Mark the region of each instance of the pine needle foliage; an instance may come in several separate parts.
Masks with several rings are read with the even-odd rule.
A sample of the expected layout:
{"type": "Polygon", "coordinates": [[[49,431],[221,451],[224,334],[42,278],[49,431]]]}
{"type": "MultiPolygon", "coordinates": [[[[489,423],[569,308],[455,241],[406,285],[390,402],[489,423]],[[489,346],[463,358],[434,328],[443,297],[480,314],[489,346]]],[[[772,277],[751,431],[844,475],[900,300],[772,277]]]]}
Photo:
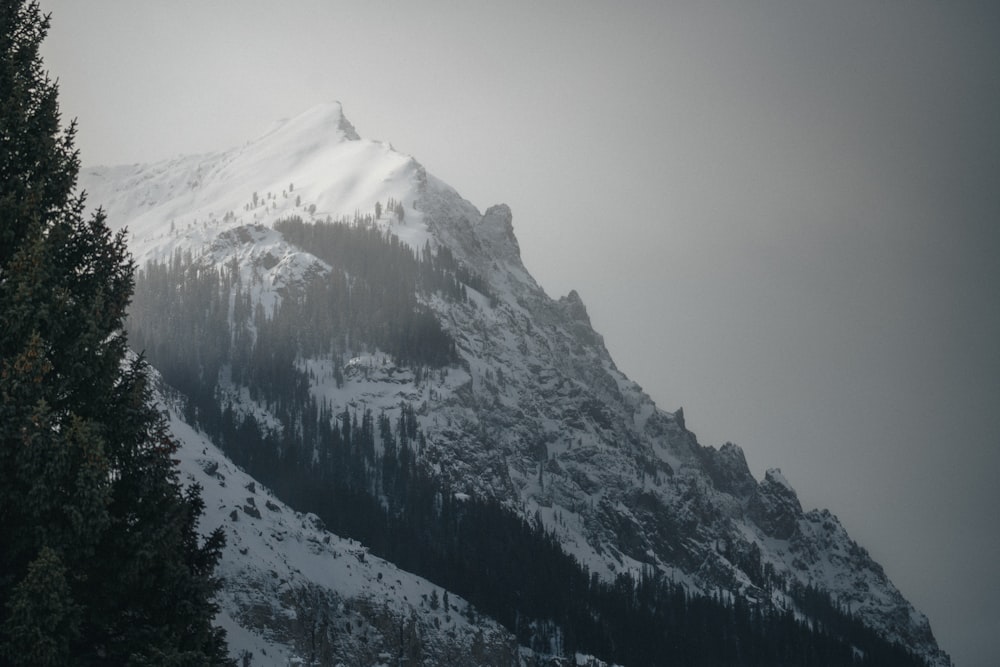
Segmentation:
{"type": "Polygon", "coordinates": [[[172,457],[177,445],[169,439],[164,419],[153,402],[145,362],[129,355],[123,320],[132,294],[134,269],[122,232],[112,234],[102,213],[85,216],[83,195],[74,194],[80,158],[74,146],[75,122],[62,129],[57,87],[44,70],[38,50],[50,24],[36,2],[0,0],[0,521],[0,665],[213,665],[227,662],[224,634],[211,623],[217,610],[212,600],[219,584],[213,573],[224,541],[221,531],[203,538],[196,529],[203,507],[198,488],[183,489],[172,457]]]}

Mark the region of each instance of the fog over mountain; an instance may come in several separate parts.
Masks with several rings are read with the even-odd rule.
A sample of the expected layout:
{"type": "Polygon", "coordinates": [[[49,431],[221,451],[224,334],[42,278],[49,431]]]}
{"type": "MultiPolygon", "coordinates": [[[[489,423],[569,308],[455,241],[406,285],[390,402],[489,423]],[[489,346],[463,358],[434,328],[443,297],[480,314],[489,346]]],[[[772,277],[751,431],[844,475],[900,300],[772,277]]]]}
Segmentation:
{"type": "Polygon", "coordinates": [[[942,645],[960,665],[990,664],[991,637],[1000,626],[994,600],[1000,539],[992,516],[997,500],[1000,311],[996,302],[998,94],[993,81],[999,60],[997,12],[991,5],[918,3],[885,7],[856,2],[804,7],[792,2],[733,7],[705,3],[561,4],[492,10],[442,2],[402,7],[328,7],[323,3],[212,5],[172,3],[45,2],[55,18],[44,61],[61,83],[62,110],[82,123],[78,140],[85,165],[139,162],[227,148],[259,135],[269,123],[330,99],[341,98],[362,135],[387,138],[483,209],[499,200],[510,204],[524,264],[551,296],[578,291],[617,365],[669,410],[683,404],[687,423],[703,444],[739,443],[755,476],[779,465],[806,508],[829,506],[930,621],[942,645]]]}

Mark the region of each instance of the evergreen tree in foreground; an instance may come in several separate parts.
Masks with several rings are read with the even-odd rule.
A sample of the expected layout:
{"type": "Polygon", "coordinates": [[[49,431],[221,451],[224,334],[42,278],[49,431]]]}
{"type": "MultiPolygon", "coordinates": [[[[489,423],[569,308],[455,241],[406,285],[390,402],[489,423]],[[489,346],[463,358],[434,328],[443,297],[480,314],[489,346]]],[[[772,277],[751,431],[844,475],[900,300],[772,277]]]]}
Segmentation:
{"type": "Polygon", "coordinates": [[[227,662],[223,632],[212,625],[218,581],[212,575],[224,540],[220,530],[203,540],[196,530],[203,505],[197,488],[183,490],[171,458],[176,449],[152,400],[142,360],[128,360],[124,322],[135,273],[122,234],[111,234],[101,213],[85,219],[82,196],[73,195],[79,164],[73,141],[76,126],[61,130],[56,87],[43,70],[38,48],[50,25],[35,1],[0,0],[0,567],[0,665],[213,665],[227,662]]]}

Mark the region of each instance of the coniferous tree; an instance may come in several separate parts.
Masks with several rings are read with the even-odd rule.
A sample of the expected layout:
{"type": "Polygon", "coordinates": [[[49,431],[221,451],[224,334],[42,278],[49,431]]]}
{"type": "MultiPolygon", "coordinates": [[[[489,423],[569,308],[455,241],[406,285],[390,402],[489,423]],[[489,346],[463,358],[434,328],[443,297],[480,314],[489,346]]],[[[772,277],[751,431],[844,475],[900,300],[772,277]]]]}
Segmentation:
{"type": "Polygon", "coordinates": [[[50,24],[35,2],[0,0],[0,267],[0,516],[3,522],[0,543],[0,663],[12,665],[170,664],[208,665],[227,661],[223,632],[212,626],[216,581],[212,573],[223,543],[220,531],[203,540],[196,529],[203,506],[197,489],[183,490],[171,458],[176,449],[152,400],[144,362],[128,358],[123,324],[133,285],[133,268],[122,233],[112,234],[102,214],[84,217],[82,196],[73,195],[79,163],[74,144],[75,124],[61,130],[56,87],[44,71],[38,49],[50,24]]]}

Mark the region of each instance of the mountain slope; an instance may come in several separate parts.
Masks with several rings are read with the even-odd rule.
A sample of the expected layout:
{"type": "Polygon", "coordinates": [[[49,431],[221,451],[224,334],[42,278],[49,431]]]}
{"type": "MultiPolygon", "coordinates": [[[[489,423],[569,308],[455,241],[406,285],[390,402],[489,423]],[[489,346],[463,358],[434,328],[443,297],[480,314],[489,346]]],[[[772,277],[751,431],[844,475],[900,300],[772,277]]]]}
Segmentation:
{"type": "MultiPolygon", "coordinates": [[[[332,413],[391,413],[406,403],[423,438],[419,459],[444,487],[467,496],[489,498],[543,526],[591,572],[610,582],[617,574],[655,571],[694,590],[763,602],[807,616],[802,590],[818,589],[888,639],[908,647],[933,664],[950,664],[937,646],[926,618],[908,603],[863,548],[855,543],[829,511],[803,511],[791,486],[776,469],[759,482],[752,477],[738,446],[703,447],[685,427],[682,411],[664,412],[615,366],[576,292],[551,300],[522,265],[509,207],[497,205],[482,213],[411,158],[383,143],[361,140],[336,104],[313,109],[236,150],[155,164],[84,170],[81,184],[116,224],[128,225],[135,257],[151,276],[156,265],[224,278],[218,326],[225,334],[187,338],[201,359],[190,370],[211,401],[278,434],[305,432],[303,418],[246,378],[238,349],[249,359],[280,324],[286,329],[275,341],[293,340],[281,378],[303,378],[300,398],[332,413]],[[291,233],[324,220],[394,238],[413,258],[413,302],[372,301],[395,314],[384,320],[360,323],[323,325],[323,344],[303,343],[304,332],[316,330],[316,286],[343,283],[351,298],[359,296],[368,267],[354,258],[328,255],[315,238],[291,233]],[[384,332],[401,314],[423,324],[444,347],[441,359],[404,358],[390,347],[414,332],[384,332]],[[231,338],[218,350],[204,350],[204,338],[231,338]]],[[[151,343],[167,341],[155,325],[157,311],[137,293],[133,320],[151,343]]],[[[331,301],[326,314],[347,312],[349,301],[331,301]]]]}
{"type": "Polygon", "coordinates": [[[177,399],[159,398],[166,408],[171,430],[180,445],[178,457],[183,482],[200,485],[207,509],[200,528],[206,532],[222,526],[227,541],[217,572],[226,583],[220,597],[220,624],[226,629],[234,656],[247,656],[253,665],[328,664],[338,661],[353,664],[376,664],[398,659],[427,660],[437,664],[515,665],[521,661],[515,637],[495,623],[478,616],[469,603],[454,595],[444,606],[435,601],[447,593],[434,585],[369,554],[365,547],[327,532],[318,516],[295,512],[234,465],[214,445],[180,418],[177,399]]]}

